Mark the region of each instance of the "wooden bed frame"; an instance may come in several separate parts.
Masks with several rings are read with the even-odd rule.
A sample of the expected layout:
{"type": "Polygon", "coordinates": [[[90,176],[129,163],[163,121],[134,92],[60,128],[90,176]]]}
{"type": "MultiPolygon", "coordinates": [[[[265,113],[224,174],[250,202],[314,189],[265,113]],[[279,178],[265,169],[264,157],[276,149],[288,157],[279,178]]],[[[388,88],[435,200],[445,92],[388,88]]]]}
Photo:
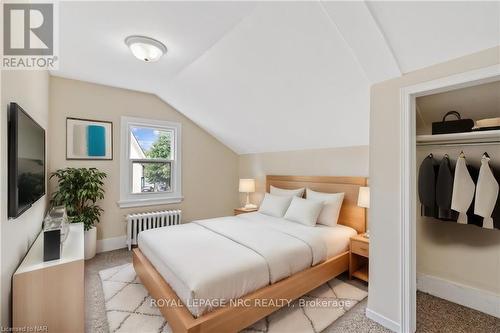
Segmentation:
{"type": "MultiPolygon", "coordinates": [[[[300,272],[278,282],[260,289],[240,298],[240,302],[222,307],[196,318],[191,314],[168,284],[139,249],[135,248],[133,252],[133,264],[139,278],[150,294],[157,302],[159,309],[175,333],[238,332],[282,307],[279,303],[283,300],[291,301],[300,297],[349,269],[349,251],[344,252],[322,263],[300,272]],[[275,302],[272,306],[261,306],[261,300],[275,302]]],[[[316,191],[332,193],[345,192],[345,197],[338,223],[354,228],[359,233],[365,232],[366,217],[364,208],[357,207],[359,187],[367,185],[367,179],[363,177],[284,176],[266,176],[266,188],[268,192],[271,185],[282,188],[291,189],[305,187],[316,191]]]]}

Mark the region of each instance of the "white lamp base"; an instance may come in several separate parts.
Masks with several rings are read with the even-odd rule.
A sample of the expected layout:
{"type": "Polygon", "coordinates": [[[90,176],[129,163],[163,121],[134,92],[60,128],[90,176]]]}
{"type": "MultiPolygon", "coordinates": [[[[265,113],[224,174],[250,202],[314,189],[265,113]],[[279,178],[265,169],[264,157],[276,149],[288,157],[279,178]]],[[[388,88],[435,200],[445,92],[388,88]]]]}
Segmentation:
{"type": "Polygon", "coordinates": [[[244,208],[247,209],[253,209],[257,208],[257,206],[253,204],[250,203],[249,193],[247,192],[246,204],[245,204],[244,208]]]}

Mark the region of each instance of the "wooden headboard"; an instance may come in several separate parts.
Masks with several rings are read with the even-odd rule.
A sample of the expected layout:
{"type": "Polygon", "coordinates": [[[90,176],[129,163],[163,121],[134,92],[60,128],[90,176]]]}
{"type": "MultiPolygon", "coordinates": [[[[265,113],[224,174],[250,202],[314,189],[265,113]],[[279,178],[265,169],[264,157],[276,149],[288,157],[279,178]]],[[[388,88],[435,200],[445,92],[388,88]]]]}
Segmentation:
{"type": "Polygon", "coordinates": [[[308,188],[314,191],[329,193],[335,193],[344,192],[345,194],[343,203],[338,221],[339,224],[345,225],[354,229],[359,233],[365,232],[366,222],[366,213],[364,208],[357,206],[359,187],[367,186],[367,178],[363,177],[343,177],[321,176],[284,176],[268,175],[266,178],[266,191],[269,192],[271,185],[281,188],[287,189],[308,188]]]}

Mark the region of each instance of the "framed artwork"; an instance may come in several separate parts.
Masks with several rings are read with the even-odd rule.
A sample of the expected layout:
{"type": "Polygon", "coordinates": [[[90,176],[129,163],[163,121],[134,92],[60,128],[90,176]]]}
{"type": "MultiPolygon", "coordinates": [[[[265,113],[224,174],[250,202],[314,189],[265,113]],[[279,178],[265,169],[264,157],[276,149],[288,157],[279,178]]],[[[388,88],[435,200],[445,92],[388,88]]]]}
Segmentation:
{"type": "Polygon", "coordinates": [[[66,160],[113,160],[113,126],[112,122],[85,119],[73,118],[68,117],[66,120],[66,160]]]}

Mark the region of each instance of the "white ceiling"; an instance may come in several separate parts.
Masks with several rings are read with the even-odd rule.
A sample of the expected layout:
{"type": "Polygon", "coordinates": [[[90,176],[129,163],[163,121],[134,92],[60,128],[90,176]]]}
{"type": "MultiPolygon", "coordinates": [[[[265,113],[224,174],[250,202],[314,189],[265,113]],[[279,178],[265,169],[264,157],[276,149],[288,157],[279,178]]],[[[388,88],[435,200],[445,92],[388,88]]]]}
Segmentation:
{"type": "Polygon", "coordinates": [[[398,76],[403,73],[495,46],[500,44],[500,4],[496,2],[325,2],[60,2],[60,68],[54,75],[154,93],[177,109],[238,153],[278,151],[299,149],[364,145],[369,142],[369,88],[371,84],[398,76]],[[123,42],[126,36],[136,34],[149,36],[164,42],[170,51],[157,63],[142,63],[133,57],[123,42]]]}

